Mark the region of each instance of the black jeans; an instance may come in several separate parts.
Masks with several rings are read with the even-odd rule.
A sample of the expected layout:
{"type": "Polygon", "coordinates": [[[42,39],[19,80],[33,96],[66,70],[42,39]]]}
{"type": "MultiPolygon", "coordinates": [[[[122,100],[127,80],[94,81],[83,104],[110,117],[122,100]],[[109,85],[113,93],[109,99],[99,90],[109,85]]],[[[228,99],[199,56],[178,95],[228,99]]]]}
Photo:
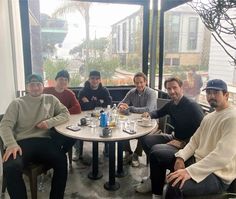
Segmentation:
{"type": "Polygon", "coordinates": [[[52,180],[51,185],[50,199],[64,199],[64,194],[67,178],[67,158],[65,153],[62,148],[55,144],[55,140],[48,138],[31,138],[18,141],[18,143],[22,150],[22,156],[18,155],[16,159],[13,159],[12,155],[3,165],[4,173],[6,177],[8,193],[9,193],[11,199],[27,199],[26,187],[22,176],[23,170],[30,162],[37,163],[42,163],[49,166],[53,168],[53,176],[52,180]]]}

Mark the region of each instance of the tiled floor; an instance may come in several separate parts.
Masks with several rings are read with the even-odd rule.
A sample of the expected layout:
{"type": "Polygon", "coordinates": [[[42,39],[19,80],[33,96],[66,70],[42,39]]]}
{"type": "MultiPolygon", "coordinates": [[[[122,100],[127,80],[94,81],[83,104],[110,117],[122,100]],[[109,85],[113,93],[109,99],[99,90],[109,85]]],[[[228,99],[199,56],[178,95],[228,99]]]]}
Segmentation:
{"type": "MultiPolygon", "coordinates": [[[[99,149],[100,155],[99,162],[99,167],[103,174],[102,178],[98,180],[92,180],[88,179],[87,175],[90,170],[91,165],[87,164],[90,163],[91,151],[92,148],[91,143],[85,142],[84,147],[84,162],[81,161],[77,162],[73,162],[73,169],[69,171],[68,179],[65,194],[65,199],[82,199],[86,198],[93,199],[111,199],[109,198],[118,199],[151,199],[151,193],[147,194],[139,194],[135,192],[134,188],[141,180],[141,178],[147,175],[148,168],[146,166],[146,158],[145,154],[142,155],[140,167],[136,168],[129,166],[124,166],[124,168],[128,174],[124,178],[115,178],[120,184],[120,189],[116,191],[108,191],[103,188],[104,183],[108,180],[108,158],[106,158],[102,155],[103,143],[99,144],[99,149]]],[[[38,199],[46,199],[49,197],[50,185],[51,180],[49,176],[45,176],[44,191],[38,191],[38,199]]],[[[7,192],[2,197],[2,199],[9,199],[7,192]]],[[[136,146],[136,140],[132,141],[132,146],[136,146]]],[[[28,189],[28,198],[31,198],[30,194],[28,189]]],[[[29,187],[27,182],[27,184],[27,190],[29,187]]]]}

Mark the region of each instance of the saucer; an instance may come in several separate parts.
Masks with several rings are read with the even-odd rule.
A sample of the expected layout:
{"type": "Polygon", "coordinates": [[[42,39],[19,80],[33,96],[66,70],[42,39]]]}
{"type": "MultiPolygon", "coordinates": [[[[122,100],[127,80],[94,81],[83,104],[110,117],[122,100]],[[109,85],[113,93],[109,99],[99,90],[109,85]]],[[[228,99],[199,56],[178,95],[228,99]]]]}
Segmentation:
{"type": "Polygon", "coordinates": [[[136,123],[139,124],[137,125],[144,127],[151,127],[153,125],[152,122],[148,123],[144,123],[141,121],[136,123]]]}

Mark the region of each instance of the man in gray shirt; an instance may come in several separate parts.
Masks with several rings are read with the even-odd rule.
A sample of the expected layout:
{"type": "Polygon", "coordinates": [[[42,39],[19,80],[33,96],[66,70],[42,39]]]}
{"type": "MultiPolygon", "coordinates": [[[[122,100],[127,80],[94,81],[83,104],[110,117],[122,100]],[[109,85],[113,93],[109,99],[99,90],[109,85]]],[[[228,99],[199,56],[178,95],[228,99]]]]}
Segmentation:
{"type": "MultiPolygon", "coordinates": [[[[148,87],[147,86],[147,78],[145,74],[141,72],[137,72],[134,76],[133,80],[135,85],[135,88],[131,89],[127,94],[123,100],[119,103],[118,107],[120,112],[122,113],[126,113],[126,114],[130,112],[137,113],[141,113],[148,112],[152,111],[156,109],[156,92],[152,89],[148,87]]],[[[134,167],[138,167],[139,165],[139,160],[138,156],[142,156],[142,148],[140,140],[138,140],[137,146],[133,154],[129,142],[124,142],[124,149],[126,153],[125,158],[125,163],[130,163],[132,160],[132,166],[134,167]]]]}

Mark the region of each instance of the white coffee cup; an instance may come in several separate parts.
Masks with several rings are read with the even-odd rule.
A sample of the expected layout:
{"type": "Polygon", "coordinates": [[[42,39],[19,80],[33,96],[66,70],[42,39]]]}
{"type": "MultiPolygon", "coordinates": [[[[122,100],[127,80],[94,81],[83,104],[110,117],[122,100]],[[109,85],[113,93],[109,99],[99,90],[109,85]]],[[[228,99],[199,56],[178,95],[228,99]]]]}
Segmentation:
{"type": "Polygon", "coordinates": [[[150,125],[151,121],[151,119],[149,118],[142,118],[142,124],[146,126],[150,125]]]}

